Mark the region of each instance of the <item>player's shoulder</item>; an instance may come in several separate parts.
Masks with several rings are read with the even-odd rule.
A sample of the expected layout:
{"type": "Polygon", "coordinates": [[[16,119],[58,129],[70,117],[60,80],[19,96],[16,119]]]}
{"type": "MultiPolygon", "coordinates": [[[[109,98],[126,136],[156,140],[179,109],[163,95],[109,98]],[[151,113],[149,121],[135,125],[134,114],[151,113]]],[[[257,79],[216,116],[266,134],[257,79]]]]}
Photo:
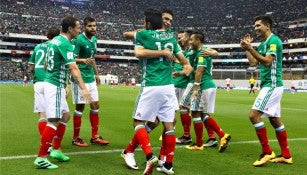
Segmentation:
{"type": "Polygon", "coordinates": [[[274,34],[273,33],[269,40],[269,42],[274,42],[280,44],[282,44],[282,42],[280,38],[280,37],[274,34]]]}

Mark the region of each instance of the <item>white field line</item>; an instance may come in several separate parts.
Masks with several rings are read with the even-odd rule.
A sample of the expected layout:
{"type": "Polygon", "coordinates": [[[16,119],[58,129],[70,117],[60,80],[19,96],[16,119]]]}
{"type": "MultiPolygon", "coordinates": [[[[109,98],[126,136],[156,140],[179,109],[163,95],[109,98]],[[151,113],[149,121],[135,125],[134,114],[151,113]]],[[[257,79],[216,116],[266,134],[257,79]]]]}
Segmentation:
{"type": "MultiPolygon", "coordinates": [[[[114,150],[109,150],[95,151],[91,151],[73,152],[65,153],[65,155],[76,155],[93,154],[110,153],[119,153],[123,151],[123,149],[112,149],[114,150]]],[[[0,157],[1,162],[3,160],[23,159],[30,158],[34,158],[38,155],[22,155],[18,156],[12,156],[0,157]]],[[[229,145],[238,144],[253,144],[257,143],[258,145],[259,141],[258,140],[255,140],[251,141],[246,141],[230,142],[229,145]]],[[[307,138],[291,138],[293,139],[288,139],[288,141],[307,141],[307,138]]],[[[176,148],[182,148],[186,145],[176,145],[176,148]]],[[[275,140],[270,140],[270,142],[277,142],[276,138],[275,140]]],[[[153,147],[153,149],[160,149],[160,147],[153,147]]],[[[136,149],[139,151],[142,149],[136,149]]]]}

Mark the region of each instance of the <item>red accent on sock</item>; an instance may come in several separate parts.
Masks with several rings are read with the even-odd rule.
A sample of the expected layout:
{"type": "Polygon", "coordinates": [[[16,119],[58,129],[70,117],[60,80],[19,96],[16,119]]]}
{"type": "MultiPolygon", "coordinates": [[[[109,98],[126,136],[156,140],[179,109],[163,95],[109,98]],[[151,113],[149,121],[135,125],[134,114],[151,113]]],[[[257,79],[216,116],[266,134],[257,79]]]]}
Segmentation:
{"type": "Polygon", "coordinates": [[[217,133],[220,138],[221,138],[225,135],[224,131],[223,131],[215,120],[211,117],[205,121],[204,124],[205,126],[210,128],[215,132],[217,133]]]}
{"type": "Polygon", "coordinates": [[[189,114],[190,113],[183,113],[185,114],[180,114],[181,122],[183,127],[184,135],[184,136],[189,137],[190,137],[190,132],[191,122],[191,118],[189,114]]]}
{"type": "Polygon", "coordinates": [[[256,133],[260,142],[260,143],[262,147],[262,152],[267,154],[271,154],[272,152],[271,148],[270,147],[267,135],[267,132],[266,127],[262,127],[264,128],[256,129],[256,133]]]}
{"type": "Polygon", "coordinates": [[[171,163],[173,162],[175,149],[176,142],[176,138],[175,134],[171,134],[173,135],[165,135],[165,139],[164,137],[165,143],[164,147],[166,158],[166,162],[171,163]]]}
{"type": "Polygon", "coordinates": [[[291,156],[291,155],[288,144],[287,139],[287,133],[285,129],[284,131],[278,132],[276,132],[276,136],[278,140],[281,150],[281,152],[282,156],[286,158],[290,158],[291,156]]]}
{"type": "Polygon", "coordinates": [[[197,146],[202,146],[203,144],[203,129],[204,127],[202,122],[198,122],[200,123],[194,123],[194,129],[196,137],[196,142],[197,146]]]}
{"type": "Polygon", "coordinates": [[[134,136],[130,142],[127,146],[125,150],[127,153],[134,153],[135,150],[138,146],[139,145],[136,138],[136,135],[134,135],[134,136]]]}
{"type": "Polygon", "coordinates": [[[47,124],[47,122],[45,121],[43,122],[38,122],[38,128],[40,136],[42,136],[42,135],[47,124]]]}
{"type": "Polygon", "coordinates": [[[166,137],[165,132],[163,129],[162,136],[162,142],[159,154],[160,158],[163,158],[166,154],[165,148],[166,144],[165,135],[166,137]]]}
{"type": "Polygon", "coordinates": [[[49,147],[52,143],[52,141],[56,133],[56,130],[47,125],[44,130],[41,137],[40,146],[38,154],[38,157],[46,157],[48,153],[47,152],[49,147]]]}
{"type": "Polygon", "coordinates": [[[77,115],[74,115],[73,118],[73,133],[74,131],[73,139],[75,139],[79,137],[81,125],[82,119],[82,117],[77,115]]]}
{"type": "Polygon", "coordinates": [[[152,148],[150,144],[149,134],[147,132],[145,128],[141,128],[139,129],[135,132],[135,136],[142,149],[146,156],[147,155],[149,154],[152,153],[152,148]]]}
{"type": "Polygon", "coordinates": [[[55,137],[54,138],[54,143],[53,148],[56,149],[61,149],[61,145],[64,134],[66,129],[66,125],[65,125],[61,123],[60,123],[57,128],[55,137]]]}
{"type": "Polygon", "coordinates": [[[98,134],[99,117],[98,113],[94,113],[90,112],[90,119],[92,130],[92,138],[95,138],[98,134]]]}

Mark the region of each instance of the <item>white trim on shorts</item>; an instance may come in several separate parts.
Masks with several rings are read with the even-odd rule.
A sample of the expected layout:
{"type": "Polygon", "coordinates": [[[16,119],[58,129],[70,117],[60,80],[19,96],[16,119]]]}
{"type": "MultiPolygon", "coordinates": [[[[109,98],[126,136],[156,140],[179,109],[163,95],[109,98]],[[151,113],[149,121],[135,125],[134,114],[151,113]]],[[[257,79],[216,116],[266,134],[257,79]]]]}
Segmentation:
{"type": "Polygon", "coordinates": [[[45,82],[44,85],[44,96],[46,107],[46,118],[62,118],[62,117],[64,113],[68,113],[69,111],[68,105],[66,99],[66,93],[65,89],[54,85],[48,82],[45,82]]]}

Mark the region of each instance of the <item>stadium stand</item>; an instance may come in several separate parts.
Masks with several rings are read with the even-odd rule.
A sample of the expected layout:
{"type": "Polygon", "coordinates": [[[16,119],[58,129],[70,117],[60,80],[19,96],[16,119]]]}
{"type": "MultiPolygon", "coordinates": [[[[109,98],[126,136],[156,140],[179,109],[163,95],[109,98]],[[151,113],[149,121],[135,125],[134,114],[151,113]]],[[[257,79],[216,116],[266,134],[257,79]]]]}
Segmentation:
{"type": "Polygon", "coordinates": [[[0,42],[1,80],[20,80],[26,74],[26,64],[29,54],[36,44],[47,39],[41,35],[51,26],[59,26],[60,19],[68,14],[76,16],[82,20],[85,16],[90,15],[97,19],[97,36],[99,40],[97,58],[101,74],[118,74],[120,82],[124,82],[135,75],[139,75],[137,61],[133,56],[133,42],[125,41],[121,33],[143,27],[143,9],[150,7],[168,8],[174,10],[174,17],[173,30],[188,29],[202,30],[206,35],[206,42],[221,53],[218,60],[214,63],[215,71],[213,76],[217,79],[224,79],[231,76],[235,79],[244,79],[257,69],[249,68],[244,54],[238,45],[241,37],[246,33],[253,33],[252,21],[254,16],[261,14],[271,15],[275,22],[273,30],[284,42],[285,53],[284,58],[285,78],[291,79],[295,76],[299,79],[306,79],[307,41],[306,37],[307,19],[306,0],[287,0],[273,1],[261,0],[257,1],[249,0],[231,0],[227,1],[219,0],[200,0],[190,1],[180,0],[158,1],[135,1],[123,0],[111,1],[89,0],[85,1],[57,0],[38,1],[34,0],[21,0],[17,1],[7,0],[1,0],[0,13],[0,42]],[[6,68],[14,66],[19,71],[5,72],[6,68]]]}

